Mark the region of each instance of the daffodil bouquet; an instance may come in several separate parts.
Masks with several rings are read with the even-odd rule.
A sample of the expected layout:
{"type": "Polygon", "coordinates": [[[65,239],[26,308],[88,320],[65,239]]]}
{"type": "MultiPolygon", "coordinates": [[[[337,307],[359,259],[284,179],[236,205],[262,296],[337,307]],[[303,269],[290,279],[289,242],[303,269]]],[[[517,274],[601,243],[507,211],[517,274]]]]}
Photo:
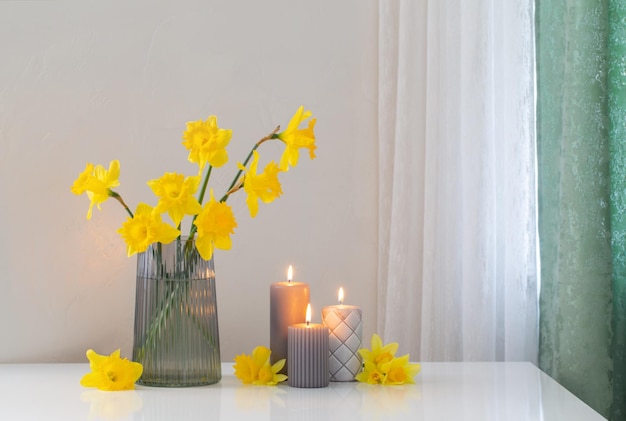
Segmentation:
{"type": "Polygon", "coordinates": [[[243,162],[239,162],[236,174],[222,196],[217,201],[213,189],[208,187],[212,171],[228,162],[227,148],[232,136],[232,130],[219,127],[215,115],[206,120],[187,123],[182,143],[189,152],[187,160],[198,165],[198,173],[190,176],[168,171],[162,177],[148,181],[148,185],[158,199],[155,207],[140,202],[133,213],[121,195],[114,190],[119,185],[120,163],[115,159],[107,168],[89,163],[73,184],[71,190],[78,195],[86,193],[90,201],[86,219],[91,219],[94,205],[99,209],[102,203],[111,198],[117,199],[129,216],[118,230],[125,242],[128,256],[138,254],[133,359],[143,365],[142,384],[168,386],[212,384],[221,378],[213,264],[214,249],[231,249],[231,235],[237,225],[232,208],[226,203],[230,196],[242,189],[247,195],[246,201],[251,217],[256,217],[260,202],[271,203],[283,193],[278,176],[298,164],[300,149],[308,149],[310,158],[315,158],[314,118],[300,106],[283,132],[279,126],[255,143],[243,162]],[[258,174],[260,156],[258,150],[262,143],[277,139],[286,145],[278,164],[271,160],[258,174]],[[187,216],[192,217],[188,236],[181,236],[182,221],[187,216]],[[299,128],[307,119],[307,128],[299,128]],[[203,204],[208,189],[209,200],[203,204]],[[166,213],[172,223],[164,220],[166,213]]]}
{"type": "Polygon", "coordinates": [[[160,178],[148,181],[148,185],[159,200],[155,207],[140,202],[133,213],[121,196],[113,189],[119,186],[120,164],[117,160],[111,161],[108,170],[101,165],[87,164],[85,169],[73,183],[71,190],[76,196],[86,193],[91,202],[86,217],[91,218],[94,205],[101,209],[101,204],[110,198],[116,199],[124,208],[129,216],[118,231],[126,242],[128,256],[143,252],[153,243],[168,244],[181,235],[181,223],[186,214],[193,218],[189,236],[192,240],[197,234],[196,247],[202,258],[208,260],[212,259],[214,248],[231,249],[231,237],[237,225],[232,209],[226,202],[231,195],[242,189],[247,193],[246,201],[251,217],[255,217],[258,211],[258,202],[270,203],[283,193],[277,174],[298,164],[300,148],[308,149],[310,158],[315,159],[315,142],[314,127],[317,120],[301,106],[289,122],[286,130],[280,132],[280,126],[254,144],[243,163],[238,163],[238,171],[223,196],[217,202],[213,189],[209,189],[209,200],[203,204],[212,169],[222,167],[228,160],[227,148],[232,136],[232,130],[218,127],[217,116],[211,116],[205,121],[188,122],[181,142],[189,152],[188,160],[199,165],[198,175],[187,176],[173,172],[167,172],[160,178]],[[274,139],[282,141],[286,146],[278,165],[273,161],[269,162],[262,173],[257,174],[260,156],[257,150],[261,144],[274,139]],[[162,217],[167,212],[173,224],[165,223],[162,217]],[[300,128],[301,122],[309,119],[307,128],[300,128]]]}

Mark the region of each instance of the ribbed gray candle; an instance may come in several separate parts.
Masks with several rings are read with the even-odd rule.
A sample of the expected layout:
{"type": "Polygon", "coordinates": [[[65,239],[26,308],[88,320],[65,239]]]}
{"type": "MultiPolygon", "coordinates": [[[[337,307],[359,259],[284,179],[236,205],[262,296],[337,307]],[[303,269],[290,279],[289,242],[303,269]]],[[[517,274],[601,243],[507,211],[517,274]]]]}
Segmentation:
{"type": "Polygon", "coordinates": [[[288,382],[289,386],[302,388],[312,388],[327,387],[329,383],[329,374],[328,363],[329,349],[328,345],[329,341],[329,331],[327,327],[319,324],[310,324],[303,323],[294,325],[288,327],[288,355],[287,359],[288,371],[288,382]]]}

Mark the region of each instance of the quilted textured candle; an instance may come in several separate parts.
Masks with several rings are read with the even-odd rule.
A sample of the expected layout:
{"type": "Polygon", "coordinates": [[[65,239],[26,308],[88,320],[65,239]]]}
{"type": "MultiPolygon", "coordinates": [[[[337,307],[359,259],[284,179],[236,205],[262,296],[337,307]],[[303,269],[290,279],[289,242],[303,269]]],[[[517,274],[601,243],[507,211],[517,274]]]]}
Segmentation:
{"type": "Polygon", "coordinates": [[[358,350],[361,346],[362,342],[362,311],[358,306],[343,305],[343,290],[341,287],[338,295],[339,305],[329,306],[323,308],[322,313],[322,318],[323,324],[329,328],[329,361],[330,381],[354,381],[356,376],[360,371],[362,367],[362,360],[358,350]]]}

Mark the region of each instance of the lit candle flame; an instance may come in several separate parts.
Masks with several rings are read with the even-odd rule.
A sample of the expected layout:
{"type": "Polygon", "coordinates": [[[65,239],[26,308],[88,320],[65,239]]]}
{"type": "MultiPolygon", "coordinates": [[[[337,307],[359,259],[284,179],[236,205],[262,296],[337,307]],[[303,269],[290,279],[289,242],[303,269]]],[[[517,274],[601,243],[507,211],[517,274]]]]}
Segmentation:
{"type": "Polygon", "coordinates": [[[307,304],[306,315],[306,325],[309,326],[311,321],[311,308],[310,303],[307,304]]]}
{"type": "Polygon", "coordinates": [[[293,277],[293,269],[292,265],[289,265],[287,273],[288,281],[289,282],[291,282],[293,277]]]}
{"type": "Polygon", "coordinates": [[[344,291],[342,287],[341,286],[338,292],[338,301],[340,305],[342,305],[344,300],[344,291]]]}

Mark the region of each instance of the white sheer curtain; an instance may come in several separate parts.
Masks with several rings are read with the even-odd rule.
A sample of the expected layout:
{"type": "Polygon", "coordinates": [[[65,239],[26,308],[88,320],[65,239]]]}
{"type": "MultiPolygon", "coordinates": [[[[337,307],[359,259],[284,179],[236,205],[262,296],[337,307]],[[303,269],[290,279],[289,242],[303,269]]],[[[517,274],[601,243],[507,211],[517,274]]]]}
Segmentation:
{"type": "Polygon", "coordinates": [[[521,360],[537,362],[538,285],[537,281],[534,104],[534,29],[533,0],[380,0],[379,35],[379,187],[380,203],[379,216],[378,331],[385,341],[399,341],[401,352],[410,352],[412,361],[465,361],[521,360]]]}

